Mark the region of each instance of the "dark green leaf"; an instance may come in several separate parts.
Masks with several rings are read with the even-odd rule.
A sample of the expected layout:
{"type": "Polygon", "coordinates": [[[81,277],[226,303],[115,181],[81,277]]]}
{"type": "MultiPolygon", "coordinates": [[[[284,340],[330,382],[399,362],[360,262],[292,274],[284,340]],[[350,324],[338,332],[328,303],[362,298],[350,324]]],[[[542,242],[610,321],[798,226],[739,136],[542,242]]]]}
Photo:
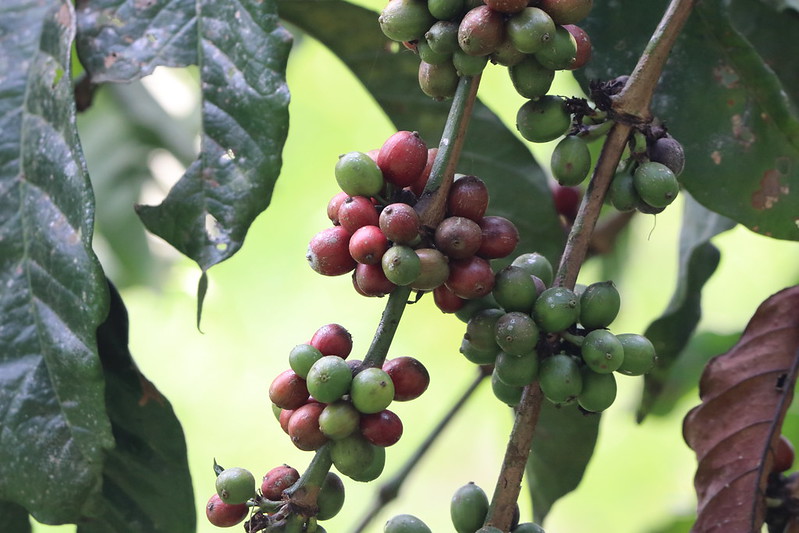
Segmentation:
{"type": "Polygon", "coordinates": [[[196,526],[196,514],[183,432],[170,404],[147,378],[139,372],[128,349],[128,323],[126,309],[115,288],[111,285],[111,309],[107,319],[98,330],[98,345],[106,381],[106,403],[111,420],[116,446],[107,458],[103,474],[104,506],[98,516],[79,522],[78,533],[192,533],[196,526]]]}
{"type": "Polygon", "coordinates": [[[91,249],[94,203],[75,127],[75,113],[70,68],[70,49],[74,35],[74,15],[71,0],[41,2],[7,0],[0,9],[0,56],[6,66],[0,79],[0,293],[0,407],[3,429],[0,433],[0,499],[21,504],[43,523],[70,522],[93,511],[99,490],[105,450],[114,445],[103,399],[104,382],[97,353],[95,331],[106,315],[107,289],[101,269],[91,249]]]}
{"type": "MultiPolygon", "coordinates": [[[[438,102],[423,94],[417,83],[419,58],[384,36],[377,22],[377,13],[337,0],[285,0],[279,2],[280,15],[323,43],[347,65],[371,93],[398,129],[418,131],[430,146],[434,146],[441,135],[449,109],[449,102],[438,102]]],[[[517,251],[539,251],[555,263],[559,258],[564,238],[552,201],[545,175],[532,156],[528,148],[513,135],[490,110],[478,102],[471,120],[458,171],[477,175],[487,183],[491,194],[490,213],[510,218],[519,230],[522,238],[517,251]]]]}
{"type": "Polygon", "coordinates": [[[31,533],[31,526],[28,513],[25,508],[10,502],[0,501],[0,531],[7,533],[31,533]]]}
{"type": "MultiPolygon", "coordinates": [[[[733,11],[742,13],[735,20],[758,21],[756,28],[748,26],[748,37],[759,42],[770,42],[770,50],[779,50],[780,59],[774,69],[737,30],[727,11],[727,3],[720,0],[697,2],[696,9],[675,46],[655,94],[653,110],[686,149],[686,168],[679,179],[700,203],[745,225],[758,233],[784,239],[799,240],[799,122],[796,109],[796,74],[799,69],[799,56],[785,53],[784,44],[799,39],[799,17],[795,12],[777,13],[756,0],[734,0],[733,11]],[[777,32],[770,22],[779,23],[777,32]]],[[[666,6],[666,1],[641,2],[622,0],[615,9],[625,13],[624,17],[616,16],[616,10],[595,10],[584,26],[592,38],[594,54],[581,79],[608,79],[631,71],[666,6]]]]}
{"type": "MultiPolygon", "coordinates": [[[[720,215],[710,212],[687,196],[680,239],[679,262],[677,284],[672,300],[663,315],[652,323],[646,330],[645,335],[655,346],[658,359],[655,369],[645,376],[645,386],[638,414],[639,422],[647,415],[669,379],[669,375],[676,360],[687,344],[701,317],[701,292],[704,285],[717,268],[720,258],[720,251],[708,241],[714,236],[733,227],[735,223],[720,215]]],[[[687,352],[685,357],[691,357],[693,353],[687,352]]]]}
{"type": "Polygon", "coordinates": [[[778,11],[783,11],[790,10],[799,11],[799,0],[760,0],[765,4],[770,6],[778,11]]]}
{"type": "Polygon", "coordinates": [[[77,48],[82,62],[95,83],[132,81],[149,74],[158,66],[170,66],[179,67],[197,63],[197,24],[195,0],[77,0],[78,26],[77,48]]]}
{"type": "Polygon", "coordinates": [[[281,152],[287,134],[289,93],[285,81],[285,69],[292,37],[279,23],[273,2],[260,0],[244,0],[239,2],[199,2],[200,62],[203,101],[202,105],[203,131],[200,155],[159,206],[139,206],[138,213],[146,227],[198,263],[203,271],[231,256],[240,248],[251,223],[269,204],[273,188],[281,167],[281,152]]]}
{"type": "Polygon", "coordinates": [[[541,523],[557,500],[578,487],[595,447],[601,414],[584,414],[574,405],[558,408],[545,399],[543,404],[535,430],[531,453],[526,466],[526,479],[531,492],[535,522],[541,523]]]}

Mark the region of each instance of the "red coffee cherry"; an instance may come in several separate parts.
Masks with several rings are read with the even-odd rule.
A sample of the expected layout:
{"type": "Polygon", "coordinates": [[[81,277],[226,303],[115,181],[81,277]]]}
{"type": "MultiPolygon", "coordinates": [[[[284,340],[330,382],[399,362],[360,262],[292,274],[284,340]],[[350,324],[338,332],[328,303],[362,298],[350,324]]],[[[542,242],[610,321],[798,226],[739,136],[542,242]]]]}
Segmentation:
{"type": "Polygon", "coordinates": [[[353,277],[353,281],[356,288],[363,296],[372,297],[382,297],[392,292],[397,287],[385,275],[381,264],[370,265],[364,264],[359,264],[356,268],[353,277]]]}
{"type": "Polygon", "coordinates": [[[479,225],[482,231],[482,243],[476,254],[487,259],[493,259],[505,257],[511,254],[518,244],[519,238],[519,234],[517,229],[511,221],[503,217],[495,216],[487,216],[480,220],[479,225]]]}
{"type": "Polygon", "coordinates": [[[446,218],[440,223],[436,229],[434,237],[436,248],[446,255],[453,259],[465,259],[475,254],[481,246],[483,238],[480,226],[474,221],[464,217],[455,216],[446,218]]]}
{"type": "Polygon", "coordinates": [[[455,216],[464,217],[477,222],[483,218],[489,202],[489,195],[487,187],[481,179],[475,176],[467,175],[457,175],[448,194],[447,203],[447,212],[448,216],[455,216]]]}
{"type": "Polygon", "coordinates": [[[783,435],[781,435],[774,451],[774,463],[772,467],[772,472],[784,472],[788,470],[793,466],[795,455],[794,448],[791,442],[783,435]]]}
{"type": "Polygon", "coordinates": [[[263,478],[261,486],[261,491],[264,497],[273,501],[280,501],[284,490],[292,486],[299,479],[300,475],[298,471],[294,468],[284,464],[271,469],[263,478]]]}
{"type": "Polygon", "coordinates": [[[570,223],[574,221],[578,212],[581,199],[581,192],[579,188],[575,187],[568,187],[559,185],[555,185],[552,190],[553,192],[553,200],[556,212],[564,217],[570,223]]]}
{"type": "Polygon", "coordinates": [[[476,256],[467,259],[457,260],[450,262],[450,275],[445,285],[458,296],[465,299],[475,299],[486,295],[492,291],[494,286],[494,274],[487,260],[476,256]]]}
{"type": "Polygon", "coordinates": [[[369,414],[362,414],[360,420],[360,430],[363,437],[373,445],[384,447],[390,446],[398,442],[402,434],[403,430],[402,422],[396,414],[386,409],[377,413],[369,414]]]}
{"type": "Polygon", "coordinates": [[[438,148],[429,148],[427,152],[427,160],[426,165],[418,179],[410,186],[411,191],[417,196],[421,196],[428,181],[431,173],[432,167],[438,152],[438,148]]]}
{"type": "Polygon", "coordinates": [[[462,308],[467,301],[459,297],[445,285],[441,285],[433,290],[434,304],[444,313],[454,313],[462,308]]]}
{"type": "Polygon", "coordinates": [[[323,434],[319,428],[319,417],[326,405],[316,402],[306,404],[295,410],[288,422],[288,433],[293,444],[302,451],[312,451],[319,448],[328,441],[327,437],[323,434]]]}
{"type": "Polygon", "coordinates": [[[579,22],[588,16],[593,6],[593,0],[538,0],[538,7],[542,9],[548,13],[555,23],[560,25],[573,24],[579,22]]]}
{"type": "Polygon", "coordinates": [[[568,24],[563,26],[573,37],[577,46],[577,51],[574,63],[571,64],[568,69],[573,70],[580,68],[586,64],[591,59],[592,47],[591,42],[587,32],[578,26],[572,24],[568,24]]]}
{"type": "Polygon", "coordinates": [[[385,180],[400,187],[408,186],[417,181],[424,170],[427,163],[428,151],[426,145],[417,132],[399,131],[386,140],[378,153],[377,163],[383,173],[385,180]]]}
{"type": "Polygon", "coordinates": [[[378,264],[389,246],[388,240],[381,230],[375,225],[368,225],[357,229],[350,238],[349,245],[349,252],[352,258],[359,263],[364,264],[378,264]]]}
{"type": "Polygon", "coordinates": [[[385,207],[380,214],[379,219],[379,226],[387,238],[397,244],[413,244],[418,241],[421,223],[417,212],[410,205],[402,203],[394,203],[385,207]]]}
{"type": "Polygon", "coordinates": [[[350,196],[346,193],[342,191],[336,194],[329,202],[327,208],[327,216],[335,226],[339,224],[338,213],[341,204],[350,196]]]}
{"type": "Polygon", "coordinates": [[[391,378],[394,385],[395,392],[394,397],[394,401],[408,401],[419,397],[427,388],[430,382],[430,378],[429,373],[422,363],[413,357],[404,356],[385,361],[382,368],[391,378]]]}
{"type": "Polygon", "coordinates": [[[524,9],[528,4],[528,0],[483,0],[485,4],[491,8],[492,10],[504,13],[515,13],[524,9]]]}
{"type": "Polygon", "coordinates": [[[484,4],[468,11],[461,21],[458,31],[458,41],[461,49],[469,55],[478,56],[488,55],[495,51],[503,41],[505,36],[505,22],[503,14],[493,10],[484,4]]]}
{"type": "Polygon", "coordinates": [[[346,197],[339,208],[338,215],[339,224],[350,233],[354,233],[358,229],[364,226],[370,225],[377,226],[379,216],[374,205],[370,199],[363,196],[346,197]]]}
{"type": "Polygon", "coordinates": [[[206,516],[210,523],[217,527],[231,527],[240,523],[248,514],[249,510],[246,504],[228,504],[222,501],[218,494],[214,493],[208,501],[206,507],[206,516]]]}
{"type": "Polygon", "coordinates": [[[306,256],[307,261],[313,270],[323,275],[334,276],[345,274],[355,268],[356,262],[350,255],[348,247],[350,234],[347,230],[340,226],[333,226],[318,233],[311,239],[306,256]]]}
{"type": "Polygon", "coordinates": [[[321,327],[316,331],[308,344],[312,345],[316,348],[324,355],[336,355],[345,359],[351,352],[353,344],[351,334],[342,326],[338,324],[332,323],[321,327]]]}
{"type": "Polygon", "coordinates": [[[269,390],[269,396],[272,403],[285,410],[293,410],[305,404],[309,396],[305,380],[299,377],[294,371],[289,369],[284,371],[275,378],[271,384],[269,390]]]}
{"type": "Polygon", "coordinates": [[[281,409],[279,419],[279,423],[283,431],[288,435],[288,423],[290,419],[294,412],[294,410],[281,409]]]}

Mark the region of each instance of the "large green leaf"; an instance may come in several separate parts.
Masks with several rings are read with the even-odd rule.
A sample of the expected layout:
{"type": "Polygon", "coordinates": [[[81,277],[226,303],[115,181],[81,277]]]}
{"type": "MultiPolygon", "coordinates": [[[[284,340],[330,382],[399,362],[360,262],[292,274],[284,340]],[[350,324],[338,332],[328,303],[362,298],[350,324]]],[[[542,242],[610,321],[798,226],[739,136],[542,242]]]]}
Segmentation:
{"type": "Polygon", "coordinates": [[[98,329],[98,346],[107,383],[106,402],[112,425],[116,446],[107,458],[103,474],[104,507],[98,517],[81,520],[77,533],[192,533],[196,526],[196,515],[184,436],[180,425],[170,404],[138,370],[128,350],[128,322],[126,309],[116,290],[111,286],[111,306],[108,318],[98,329]]]}
{"type": "MultiPolygon", "coordinates": [[[[376,13],[338,0],[283,0],[278,3],[281,16],[324,44],[346,64],[370,92],[398,129],[418,131],[430,145],[437,145],[449,110],[449,102],[437,102],[423,94],[417,83],[419,58],[404,50],[398,51],[380,30],[376,13]]],[[[477,175],[487,183],[491,196],[491,213],[511,219],[519,229],[522,238],[518,251],[538,251],[555,262],[559,259],[564,237],[553,204],[545,176],[529,151],[490,110],[478,102],[471,120],[458,171],[477,175]]]]}
{"type": "MultiPolygon", "coordinates": [[[[700,203],[745,225],[753,231],[777,238],[799,240],[799,122],[796,110],[796,73],[799,69],[799,57],[786,52],[785,44],[799,40],[799,15],[793,11],[779,13],[756,0],[705,0],[696,4],[696,10],[679,38],[664,72],[653,102],[653,110],[686,149],[686,166],[680,181],[700,203]],[[779,59],[773,64],[759,55],[757,50],[739,31],[736,25],[745,26],[747,38],[762,43],[763,53],[779,59]]],[[[585,24],[594,46],[594,56],[580,76],[583,82],[589,79],[608,79],[631,71],[667,4],[664,0],[645,2],[621,0],[614,9],[625,14],[622,18],[609,9],[597,8],[585,24]]]]}
{"type": "Polygon", "coordinates": [[[94,82],[128,82],[149,74],[158,66],[185,66],[197,62],[197,19],[195,15],[195,0],[166,0],[152,1],[130,0],[77,0],[78,26],[77,46],[82,62],[91,75],[94,82]]]}
{"type": "MultiPolygon", "coordinates": [[[[725,217],[708,211],[689,196],[686,200],[680,239],[679,260],[676,289],[665,312],[647,328],[645,335],[654,344],[658,359],[656,367],[645,376],[645,385],[641,402],[638,412],[638,420],[642,420],[649,412],[668,381],[673,366],[688,343],[701,317],[701,302],[702,288],[717,268],[720,258],[720,251],[708,241],[714,236],[733,227],[734,223],[725,217]]],[[[683,357],[695,357],[695,352],[685,351],[683,357]]]]}
{"type": "Polygon", "coordinates": [[[31,533],[31,526],[28,513],[25,508],[13,503],[0,501],[0,531],[7,533],[31,533]]]}
{"type": "MultiPolygon", "coordinates": [[[[282,164],[281,152],[287,135],[289,93],[285,81],[285,69],[292,37],[279,23],[273,1],[243,0],[236,2],[215,2],[207,0],[198,2],[199,61],[202,85],[202,112],[203,130],[200,155],[159,206],[139,206],[138,213],[148,229],[166,240],[201,266],[204,276],[207,269],[234,254],[241,246],[251,223],[268,205],[282,164]]],[[[202,300],[204,283],[201,283],[200,304],[202,300]]]]}
{"type": "Polygon", "coordinates": [[[557,500],[577,487],[581,480],[587,465],[593,453],[597,437],[601,415],[597,414],[585,414],[575,405],[557,407],[548,401],[544,400],[536,427],[530,456],[526,468],[526,479],[531,492],[534,518],[539,524],[543,521],[557,500]]]}
{"type": "Polygon", "coordinates": [[[103,274],[91,248],[94,204],[76,131],[70,67],[70,49],[74,36],[74,12],[70,0],[6,0],[0,10],[0,64],[0,184],[0,349],[0,500],[15,502],[29,510],[38,520],[48,523],[70,522],[95,511],[105,451],[113,445],[109,420],[105,412],[103,375],[97,353],[95,331],[106,315],[107,289],[103,274]]]}

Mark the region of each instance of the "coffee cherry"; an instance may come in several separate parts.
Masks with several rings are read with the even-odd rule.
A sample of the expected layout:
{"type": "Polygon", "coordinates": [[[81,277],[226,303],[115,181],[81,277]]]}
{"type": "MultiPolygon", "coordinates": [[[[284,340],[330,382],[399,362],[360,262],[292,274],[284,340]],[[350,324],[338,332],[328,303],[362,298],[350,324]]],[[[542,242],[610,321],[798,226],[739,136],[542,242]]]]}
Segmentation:
{"type": "Polygon", "coordinates": [[[577,397],[578,404],[586,411],[597,412],[603,411],[612,405],[616,398],[617,388],[615,377],[612,373],[600,374],[593,371],[588,367],[584,367],[581,371],[582,375],[582,389],[580,393],[577,397]]]}
{"type": "Polygon", "coordinates": [[[358,264],[355,269],[353,282],[359,293],[369,297],[381,297],[392,292],[397,287],[385,275],[381,264],[372,265],[358,264]]]}
{"type": "Polygon", "coordinates": [[[527,55],[525,58],[509,68],[508,70],[511,81],[517,93],[522,96],[529,99],[540,97],[545,95],[551,87],[554,77],[554,71],[545,67],[532,55],[527,55]]]}
{"type": "Polygon", "coordinates": [[[774,462],[771,471],[774,472],[784,472],[790,470],[793,465],[795,457],[795,452],[792,443],[783,435],[780,436],[774,449],[774,462]]]}
{"type": "Polygon", "coordinates": [[[575,39],[569,31],[561,26],[558,26],[553,36],[542,48],[537,51],[535,55],[538,61],[545,67],[554,70],[559,70],[572,69],[577,61],[577,44],[575,39]]]}
{"type": "Polygon", "coordinates": [[[295,410],[288,422],[288,433],[293,444],[299,449],[305,451],[310,451],[317,450],[329,440],[321,431],[319,427],[319,418],[322,412],[325,408],[325,405],[317,402],[311,402],[304,405],[295,410]]]}
{"type": "Polygon", "coordinates": [[[416,181],[426,166],[427,158],[427,147],[417,132],[399,131],[387,139],[380,149],[377,163],[383,174],[385,180],[399,187],[409,186],[416,181]]]}
{"type": "Polygon", "coordinates": [[[616,317],[620,309],[620,297],[618,291],[612,281],[607,281],[590,284],[582,293],[580,297],[580,322],[586,329],[590,330],[608,327],[616,317]]]}
{"type": "Polygon", "coordinates": [[[461,48],[466,54],[477,56],[486,56],[492,53],[504,40],[505,26],[503,15],[491,9],[487,6],[482,5],[472,9],[466,13],[460,23],[458,30],[458,41],[461,48]]]}
{"type": "Polygon", "coordinates": [[[538,296],[538,288],[532,276],[526,272],[523,268],[516,266],[510,265],[497,273],[495,277],[495,285],[492,293],[498,304],[507,311],[519,311],[530,312],[535,301],[538,296]]]}
{"type": "Polygon", "coordinates": [[[604,374],[610,373],[618,369],[622,364],[624,357],[624,349],[622,344],[615,335],[606,330],[599,329],[589,332],[584,338],[581,350],[582,357],[588,367],[597,373],[604,374]]]}
{"type": "Polygon", "coordinates": [[[461,322],[466,323],[478,312],[485,309],[498,308],[499,306],[491,293],[490,293],[485,296],[479,298],[468,300],[466,300],[462,308],[455,312],[455,315],[461,322]]]}
{"type": "Polygon", "coordinates": [[[238,467],[234,467],[223,470],[216,478],[215,485],[216,491],[222,502],[232,505],[245,503],[249,499],[255,496],[255,480],[253,474],[246,469],[238,467]]]}
{"type": "Polygon", "coordinates": [[[622,170],[614,174],[608,191],[608,195],[611,205],[621,212],[633,211],[642,201],[635,188],[632,173],[626,170],[622,170]]]}
{"type": "Polygon", "coordinates": [[[263,478],[261,486],[261,492],[264,498],[274,501],[280,501],[284,490],[290,487],[299,480],[300,476],[299,472],[295,469],[285,464],[271,469],[263,478]]]}
{"type": "Polygon", "coordinates": [[[288,423],[292,414],[294,413],[294,410],[281,409],[280,415],[278,420],[282,430],[288,435],[288,423]]]}
{"type": "Polygon", "coordinates": [[[426,33],[425,38],[431,49],[438,53],[452,55],[455,51],[460,49],[458,42],[458,23],[437,17],[441,19],[434,23],[426,33]]]}
{"type": "Polygon", "coordinates": [[[328,204],[327,209],[327,216],[335,226],[339,224],[338,213],[340,207],[346,199],[351,197],[345,192],[341,191],[334,195],[331,199],[328,204]]]}
{"type": "Polygon", "coordinates": [[[348,247],[349,245],[350,233],[340,226],[334,226],[325,229],[316,234],[310,241],[306,255],[306,259],[313,270],[322,275],[331,276],[342,275],[354,269],[356,264],[355,260],[350,256],[348,247]]]}
{"type": "Polygon", "coordinates": [[[421,520],[413,515],[402,514],[393,517],[384,524],[384,533],[432,533],[429,527],[421,520]]]}
{"type": "Polygon", "coordinates": [[[362,413],[376,413],[381,411],[389,406],[394,397],[395,392],[393,382],[387,373],[381,369],[377,368],[366,368],[356,375],[352,380],[350,391],[351,400],[356,409],[362,413]]]}
{"type": "Polygon", "coordinates": [[[579,300],[574,292],[563,287],[553,287],[546,290],[539,296],[534,304],[533,313],[536,322],[544,332],[556,332],[565,330],[578,321],[580,312],[579,300]]]}
{"type": "Polygon", "coordinates": [[[551,167],[553,175],[560,185],[565,186],[576,186],[582,183],[586,178],[591,167],[591,155],[586,141],[582,138],[575,135],[568,135],[561,140],[556,146],[551,156],[551,167]]]}
{"type": "Polygon", "coordinates": [[[517,129],[526,140],[533,142],[547,142],[555,139],[565,133],[571,125],[571,117],[565,107],[563,99],[557,96],[546,95],[536,99],[530,100],[521,106],[517,113],[516,122],[517,129]]]}
{"type": "Polygon", "coordinates": [[[519,357],[533,352],[538,341],[539,337],[539,330],[532,318],[528,314],[521,312],[509,312],[498,319],[495,326],[495,339],[497,344],[505,353],[519,357]]]}
{"type": "Polygon", "coordinates": [[[498,348],[495,331],[498,320],[505,315],[504,310],[493,308],[478,311],[467,323],[465,337],[470,342],[477,348],[487,350],[493,350],[498,348]]]}
{"type": "Polygon", "coordinates": [[[333,441],[330,453],[333,464],[339,472],[357,481],[370,481],[377,478],[382,471],[385,459],[385,449],[371,444],[358,434],[354,433],[348,437],[340,440],[333,441]]]}
{"type": "Polygon", "coordinates": [[[421,196],[428,181],[432,170],[432,167],[438,152],[438,148],[428,148],[427,163],[422,173],[417,180],[410,187],[411,191],[417,196],[421,196]]]}
{"type": "Polygon", "coordinates": [[[492,374],[491,381],[492,392],[496,398],[510,407],[514,407],[520,403],[524,388],[505,384],[500,378],[495,365],[495,367],[492,374]]]}
{"type": "Polygon", "coordinates": [[[528,0],[484,0],[484,3],[494,10],[503,13],[516,13],[526,8],[528,4],[528,0]]]}
{"type": "Polygon", "coordinates": [[[560,215],[569,223],[573,223],[578,212],[581,200],[581,192],[579,188],[575,187],[567,187],[556,184],[552,189],[553,195],[553,201],[556,212],[560,215]]]}
{"type": "Polygon", "coordinates": [[[455,529],[458,533],[473,533],[480,528],[485,520],[488,511],[489,503],[488,499],[484,491],[478,486],[471,482],[459,488],[452,497],[450,505],[450,513],[452,522],[455,529]]]}
{"type": "Polygon", "coordinates": [[[493,365],[500,350],[496,344],[487,348],[476,347],[471,341],[464,337],[459,350],[462,355],[469,361],[478,365],[493,365]]]}
{"type": "Polygon", "coordinates": [[[454,313],[462,309],[466,302],[467,301],[454,294],[446,285],[441,285],[433,290],[434,304],[444,313],[454,313]]]}
{"type": "Polygon", "coordinates": [[[506,37],[496,50],[489,56],[490,61],[495,64],[510,67],[517,64],[526,58],[527,55],[520,51],[514,46],[506,32],[506,37]]]}
{"type": "Polygon", "coordinates": [[[420,290],[432,290],[443,285],[449,275],[448,259],[438,250],[431,248],[422,248],[414,250],[420,260],[421,265],[420,274],[410,285],[413,289],[420,290]]]}
{"type": "Polygon", "coordinates": [[[543,528],[537,524],[529,522],[519,524],[516,528],[512,529],[512,533],[545,533],[543,528]]]}
{"type": "Polygon", "coordinates": [[[436,247],[443,253],[453,259],[465,259],[472,256],[477,252],[481,245],[483,236],[481,229],[477,222],[463,217],[454,216],[443,219],[436,229],[434,239],[436,247]]]}
{"type": "Polygon", "coordinates": [[[481,297],[487,295],[493,290],[494,282],[494,274],[487,260],[476,256],[467,259],[457,260],[450,262],[450,275],[446,282],[447,287],[451,290],[458,296],[465,299],[472,299],[481,297]]]}
{"type": "Polygon", "coordinates": [[[419,233],[421,225],[418,213],[410,205],[402,203],[392,203],[384,208],[380,214],[379,219],[379,226],[387,238],[397,244],[415,245],[419,240],[419,233]]]}
{"type": "Polygon", "coordinates": [[[619,373],[632,376],[642,375],[648,372],[654,367],[656,360],[656,354],[655,349],[651,342],[644,336],[638,334],[628,333],[616,335],[618,340],[622,345],[624,353],[624,357],[620,366],[616,369],[619,373]]]}
{"type": "Polygon", "coordinates": [[[373,445],[384,447],[390,446],[398,442],[402,434],[403,430],[402,422],[396,414],[386,409],[377,413],[363,414],[360,419],[360,430],[363,437],[373,445]]]}
{"type": "Polygon", "coordinates": [[[332,323],[320,327],[313,335],[309,343],[320,351],[324,355],[336,355],[344,359],[350,354],[353,346],[352,337],[348,330],[338,324],[332,323]]]}
{"type": "Polygon", "coordinates": [[[674,201],[679,192],[679,184],[673,172],[665,165],[655,162],[647,162],[638,166],[633,175],[633,180],[635,188],[641,199],[649,205],[656,208],[665,207],[674,201]]]}
{"type": "Polygon", "coordinates": [[[337,401],[326,406],[319,416],[319,427],[321,432],[330,439],[335,440],[341,439],[346,437],[353,433],[358,427],[360,419],[360,414],[349,401],[337,401]]]}
{"type": "Polygon", "coordinates": [[[222,501],[218,494],[213,494],[208,501],[206,505],[206,516],[210,523],[217,527],[232,527],[244,520],[250,510],[245,503],[237,504],[228,504],[222,501]]]}
{"type": "Polygon", "coordinates": [[[350,238],[348,246],[349,252],[352,258],[357,262],[363,264],[378,264],[389,247],[389,241],[377,225],[369,225],[358,228],[350,238]]]}
{"type": "Polygon", "coordinates": [[[419,86],[426,95],[437,100],[441,100],[453,97],[455,93],[460,79],[454,66],[449,62],[435,65],[421,61],[419,67],[418,78],[419,86]]]}
{"type": "Polygon", "coordinates": [[[269,397],[272,403],[283,409],[289,410],[293,410],[305,404],[309,396],[309,393],[305,381],[292,370],[285,370],[274,379],[269,388],[269,397]]]}
{"type": "Polygon", "coordinates": [[[323,354],[317,349],[309,344],[301,344],[294,347],[289,354],[289,363],[293,371],[302,379],[306,379],[309,370],[316,361],[323,357],[323,354]]]}
{"type": "Polygon", "coordinates": [[[345,499],[345,487],[340,477],[332,472],[328,472],[320,488],[316,501],[318,509],[316,516],[317,520],[327,520],[336,516],[343,506],[345,499]]]}
{"type": "Polygon", "coordinates": [[[659,138],[647,148],[647,155],[651,161],[660,163],[666,166],[677,176],[681,174],[684,168],[685,162],[685,156],[683,147],[677,140],[670,136],[659,138]]]}
{"type": "Polygon", "coordinates": [[[379,194],[384,185],[383,175],[375,161],[365,153],[355,151],[341,155],[335,167],[335,177],[340,188],[350,196],[361,196],[370,197],[379,194]]]}
{"type": "Polygon", "coordinates": [[[586,18],[590,12],[593,6],[593,0],[538,0],[539,7],[547,12],[552,18],[556,24],[574,24],[586,18]]]}
{"type": "Polygon", "coordinates": [[[340,356],[330,355],[321,358],[313,364],[308,372],[307,379],[307,387],[311,395],[320,402],[325,403],[330,403],[335,401],[342,397],[349,389],[350,384],[352,380],[352,374],[346,362],[340,356]]]}
{"type": "Polygon", "coordinates": [[[481,74],[488,62],[488,55],[483,55],[479,56],[471,55],[459,49],[454,52],[452,56],[452,62],[459,76],[475,76],[481,74]]]}
{"type": "Polygon", "coordinates": [[[533,382],[537,376],[538,372],[538,357],[534,350],[521,356],[512,355],[505,352],[501,352],[497,355],[495,363],[495,371],[497,378],[507,385],[514,387],[523,387],[533,382]]]}
{"type": "Polygon", "coordinates": [[[557,354],[542,360],[539,369],[539,385],[546,398],[553,403],[561,404],[570,402],[579,395],[582,389],[582,376],[578,364],[572,357],[565,354],[557,354]]]}
{"type": "Polygon", "coordinates": [[[414,41],[420,39],[435,20],[427,8],[427,3],[423,0],[391,0],[382,11],[378,19],[382,31],[388,38],[398,42],[407,41],[414,41]]]}
{"type": "Polygon", "coordinates": [[[430,377],[428,372],[422,363],[413,357],[404,356],[385,361],[382,367],[391,379],[395,389],[393,401],[408,401],[419,397],[428,388],[430,381],[430,377]]]}
{"type": "Polygon", "coordinates": [[[515,258],[511,264],[523,269],[529,274],[541,279],[546,286],[550,286],[554,277],[554,273],[552,265],[546,257],[536,252],[522,254],[515,258]]]}
{"type": "Polygon", "coordinates": [[[486,259],[494,259],[506,257],[511,254],[518,244],[519,238],[519,234],[515,225],[509,220],[503,217],[497,216],[485,216],[478,222],[482,233],[482,238],[480,246],[475,254],[486,259]]]}
{"type": "Polygon", "coordinates": [[[407,246],[395,245],[385,252],[381,260],[382,268],[387,279],[393,283],[400,286],[409,285],[417,279],[421,272],[421,261],[413,249],[407,246]]]}
{"type": "Polygon", "coordinates": [[[576,45],[575,61],[567,68],[570,70],[575,70],[580,68],[583,66],[590,60],[592,52],[592,47],[590,39],[587,33],[583,29],[578,26],[569,24],[563,26],[572,36],[574,38],[576,45]]]}
{"type": "Polygon", "coordinates": [[[437,65],[446,63],[452,61],[452,53],[439,53],[433,50],[425,39],[422,39],[417,42],[417,53],[421,61],[430,64],[437,65]]]}
{"type": "Polygon", "coordinates": [[[361,227],[372,225],[377,227],[378,221],[378,214],[373,203],[370,199],[362,196],[346,197],[339,208],[338,217],[339,224],[351,234],[361,227]]]}
{"type": "Polygon", "coordinates": [[[477,222],[482,219],[484,215],[489,202],[489,195],[487,187],[481,179],[475,176],[469,175],[456,175],[453,183],[447,197],[447,215],[451,217],[463,217],[471,220],[477,222]]]}
{"type": "Polygon", "coordinates": [[[518,50],[527,54],[534,54],[553,38],[556,30],[555,24],[547,12],[537,7],[527,7],[520,12],[512,16],[507,23],[508,38],[518,50]]]}

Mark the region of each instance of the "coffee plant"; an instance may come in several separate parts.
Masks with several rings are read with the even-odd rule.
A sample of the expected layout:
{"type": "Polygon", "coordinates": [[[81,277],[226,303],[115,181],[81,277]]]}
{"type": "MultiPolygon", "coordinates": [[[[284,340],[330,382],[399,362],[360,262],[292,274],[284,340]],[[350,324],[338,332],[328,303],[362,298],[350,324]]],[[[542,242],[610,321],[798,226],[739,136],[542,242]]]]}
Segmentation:
{"type": "Polygon", "coordinates": [[[234,2],[167,0],[6,0],[0,8],[0,260],[0,532],[25,533],[64,524],[80,533],[180,533],[234,527],[250,532],[539,532],[559,530],[781,532],[799,528],[799,474],[793,471],[799,411],[792,403],[799,367],[799,64],[790,47],[799,35],[799,4],[791,0],[372,0],[242,0],[234,2]],[[692,454],[675,467],[662,426],[692,454]],[[694,479],[689,479],[667,480],[688,461],[694,479]],[[682,493],[677,511],[662,484],[682,493]],[[640,424],[622,431],[622,418],[640,424]]]}

